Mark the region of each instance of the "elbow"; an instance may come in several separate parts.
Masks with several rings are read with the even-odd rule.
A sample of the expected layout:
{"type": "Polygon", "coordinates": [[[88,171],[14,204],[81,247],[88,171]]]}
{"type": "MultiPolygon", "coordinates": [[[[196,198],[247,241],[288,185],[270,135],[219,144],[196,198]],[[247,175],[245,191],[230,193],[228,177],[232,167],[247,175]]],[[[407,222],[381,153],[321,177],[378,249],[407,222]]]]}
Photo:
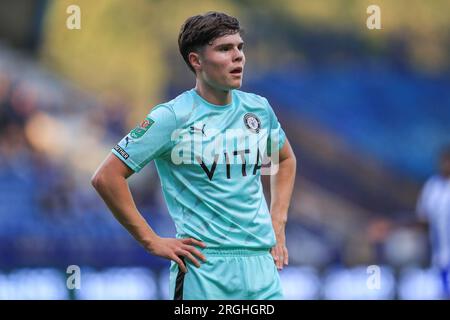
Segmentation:
{"type": "Polygon", "coordinates": [[[103,183],[104,177],[103,179],[103,174],[101,170],[97,170],[91,178],[91,185],[95,188],[93,189],[99,190],[101,187],[103,183]]]}
{"type": "Polygon", "coordinates": [[[295,157],[293,162],[292,169],[292,173],[294,177],[296,176],[297,172],[297,163],[295,157]]]}
{"type": "Polygon", "coordinates": [[[293,165],[296,166],[297,165],[297,161],[296,157],[294,153],[292,153],[291,156],[293,165]]]}
{"type": "Polygon", "coordinates": [[[295,154],[292,152],[291,151],[286,159],[290,164],[291,166],[295,168],[297,164],[297,160],[295,154]]]}
{"type": "Polygon", "coordinates": [[[292,153],[290,158],[291,166],[291,170],[293,174],[294,175],[295,175],[297,170],[296,171],[297,167],[297,161],[296,157],[294,153],[292,153]]]}

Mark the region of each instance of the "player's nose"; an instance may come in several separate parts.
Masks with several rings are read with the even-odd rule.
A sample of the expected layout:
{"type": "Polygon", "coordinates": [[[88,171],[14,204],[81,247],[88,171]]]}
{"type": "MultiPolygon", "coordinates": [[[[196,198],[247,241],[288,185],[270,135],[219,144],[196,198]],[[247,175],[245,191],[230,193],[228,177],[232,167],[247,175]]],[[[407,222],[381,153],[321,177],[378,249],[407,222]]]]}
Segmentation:
{"type": "Polygon", "coordinates": [[[243,51],[236,47],[234,49],[233,62],[239,61],[238,62],[245,60],[244,59],[244,55],[243,51]]]}

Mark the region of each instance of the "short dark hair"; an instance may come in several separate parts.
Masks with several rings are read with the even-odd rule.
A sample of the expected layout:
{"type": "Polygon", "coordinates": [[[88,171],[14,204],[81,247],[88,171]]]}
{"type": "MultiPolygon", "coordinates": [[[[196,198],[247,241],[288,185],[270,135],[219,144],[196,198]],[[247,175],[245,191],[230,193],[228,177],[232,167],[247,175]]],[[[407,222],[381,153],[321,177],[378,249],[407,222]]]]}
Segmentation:
{"type": "Polygon", "coordinates": [[[189,69],[195,73],[194,69],[190,63],[188,57],[190,52],[198,52],[204,45],[208,44],[221,36],[239,33],[243,32],[240,26],[238,19],[224,13],[211,11],[201,15],[196,15],[188,18],[182,26],[179,33],[178,42],[180,52],[189,69]]]}

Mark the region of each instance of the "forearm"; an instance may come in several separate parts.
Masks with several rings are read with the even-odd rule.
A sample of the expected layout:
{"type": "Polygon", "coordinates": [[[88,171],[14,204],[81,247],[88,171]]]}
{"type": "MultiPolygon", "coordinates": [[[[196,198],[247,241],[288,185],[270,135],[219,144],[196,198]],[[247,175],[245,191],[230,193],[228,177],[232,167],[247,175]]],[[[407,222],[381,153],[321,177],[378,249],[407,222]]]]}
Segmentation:
{"type": "Polygon", "coordinates": [[[134,238],[146,248],[158,237],[139,212],[135,204],[125,178],[120,176],[112,176],[106,177],[97,177],[97,180],[92,182],[95,188],[115,217],[128,231],[134,238]]]}
{"type": "MultiPolygon", "coordinates": [[[[289,157],[279,163],[279,169],[277,173],[271,177],[270,181],[271,199],[271,204],[270,209],[273,224],[276,229],[282,228],[284,231],[284,227],[287,221],[288,211],[295,180],[296,170],[296,161],[294,157],[289,157]]],[[[276,233],[282,230],[275,230],[276,233]]]]}

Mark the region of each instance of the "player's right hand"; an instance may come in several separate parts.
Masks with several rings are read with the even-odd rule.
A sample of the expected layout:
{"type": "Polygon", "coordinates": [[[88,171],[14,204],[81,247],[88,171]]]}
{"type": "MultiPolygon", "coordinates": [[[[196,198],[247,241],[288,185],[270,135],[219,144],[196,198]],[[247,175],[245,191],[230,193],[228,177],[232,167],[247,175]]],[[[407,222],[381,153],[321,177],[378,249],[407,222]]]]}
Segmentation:
{"type": "Polygon", "coordinates": [[[149,245],[147,249],[153,254],[176,262],[181,270],[186,273],[187,269],[181,258],[184,257],[190,260],[195,266],[199,268],[200,264],[196,257],[201,259],[204,262],[206,262],[206,258],[194,245],[204,248],[206,247],[206,244],[198,240],[191,238],[182,239],[170,238],[165,238],[159,237],[149,245]]]}

